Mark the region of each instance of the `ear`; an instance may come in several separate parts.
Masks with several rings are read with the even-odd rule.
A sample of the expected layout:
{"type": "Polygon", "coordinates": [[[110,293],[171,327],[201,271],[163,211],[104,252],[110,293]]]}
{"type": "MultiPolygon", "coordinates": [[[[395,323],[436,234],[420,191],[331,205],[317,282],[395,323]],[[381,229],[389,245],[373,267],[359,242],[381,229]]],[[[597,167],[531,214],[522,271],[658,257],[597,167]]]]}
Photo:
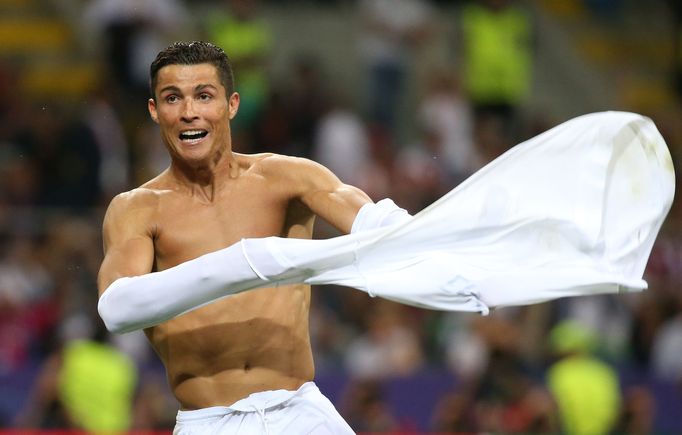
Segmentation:
{"type": "Polygon", "coordinates": [[[148,101],[148,110],[153,121],[158,124],[158,114],[157,112],[155,100],[151,97],[148,101]]]}
{"type": "Polygon", "coordinates": [[[228,100],[228,115],[230,120],[232,120],[236,115],[238,111],[240,100],[240,96],[237,92],[233,92],[230,96],[228,100]]]}

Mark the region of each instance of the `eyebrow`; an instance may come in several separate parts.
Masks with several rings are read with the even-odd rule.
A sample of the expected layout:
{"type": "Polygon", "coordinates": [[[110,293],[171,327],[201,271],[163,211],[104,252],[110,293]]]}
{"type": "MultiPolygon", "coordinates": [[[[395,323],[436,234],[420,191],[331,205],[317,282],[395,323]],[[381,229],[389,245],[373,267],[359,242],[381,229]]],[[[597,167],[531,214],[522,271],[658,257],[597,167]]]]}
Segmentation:
{"type": "MultiPolygon", "coordinates": [[[[159,89],[159,94],[169,91],[174,92],[181,93],[181,92],[180,88],[174,85],[170,85],[165,87],[160,90],[159,89]]],[[[214,85],[210,84],[199,84],[194,87],[194,92],[197,92],[207,88],[210,88],[214,90],[218,90],[217,89],[214,85]]]]}
{"type": "Polygon", "coordinates": [[[202,90],[206,88],[210,88],[216,90],[218,89],[213,85],[211,84],[199,84],[194,88],[195,92],[198,91],[202,90]]]}

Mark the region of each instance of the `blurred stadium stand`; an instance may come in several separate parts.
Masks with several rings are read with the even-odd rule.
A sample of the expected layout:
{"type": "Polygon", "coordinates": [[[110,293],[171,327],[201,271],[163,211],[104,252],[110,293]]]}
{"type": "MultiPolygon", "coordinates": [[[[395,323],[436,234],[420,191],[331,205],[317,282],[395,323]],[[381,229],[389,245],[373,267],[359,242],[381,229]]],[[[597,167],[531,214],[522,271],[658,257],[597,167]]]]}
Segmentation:
{"type": "MultiPolygon", "coordinates": [[[[145,112],[147,93],[139,83],[120,83],[108,63],[106,35],[84,21],[91,2],[83,0],[0,0],[0,429],[0,434],[69,433],[80,427],[66,416],[55,385],[60,370],[50,365],[66,343],[94,336],[98,327],[95,279],[101,256],[100,226],[103,211],[114,193],[139,185],[167,163],[165,152],[145,112]]],[[[646,276],[651,288],[642,294],[575,299],[501,311],[488,318],[425,311],[381,302],[341,287],[313,291],[311,330],[319,386],[359,432],[558,432],[562,426],[547,389],[545,375],[556,356],[549,351],[548,333],[561,320],[574,319],[597,331],[599,342],[594,354],[617,371],[623,400],[612,428],[615,433],[682,433],[682,351],[671,356],[664,349],[681,349],[682,323],[682,221],[677,200],[652,254],[646,276]],[[368,362],[380,354],[384,376],[362,377],[378,369],[368,362]]],[[[270,97],[253,130],[236,132],[238,145],[245,151],[273,150],[308,156],[323,148],[317,135],[319,125],[337,126],[336,134],[359,141],[367,161],[346,179],[368,191],[376,200],[388,195],[415,213],[469,174],[455,173],[441,150],[429,147],[428,125],[419,118],[434,70],[450,72],[454,87],[445,93],[451,108],[471,105],[460,86],[462,64],[460,10],[473,0],[432,1],[429,37],[411,47],[395,131],[386,132],[368,120],[367,77],[359,45],[363,31],[359,0],[270,1],[261,1],[259,15],[275,37],[265,67],[272,84],[270,97]]],[[[666,1],[592,0],[518,0],[534,20],[532,92],[522,104],[513,134],[499,127],[494,119],[449,120],[474,143],[479,167],[510,146],[573,116],[599,110],[632,110],[652,117],[666,139],[677,164],[682,148],[682,100],[674,88],[675,26],[673,10],[666,1]]],[[[131,407],[132,433],[170,433],[177,407],[165,383],[163,369],[139,333],[111,339],[112,344],[135,361],[139,380],[131,407]]],[[[202,39],[207,15],[226,8],[223,0],[178,1],[179,12],[151,34],[140,35],[138,50],[179,39],[202,39]]],[[[318,237],[334,236],[333,230],[319,223],[318,237]]]]}

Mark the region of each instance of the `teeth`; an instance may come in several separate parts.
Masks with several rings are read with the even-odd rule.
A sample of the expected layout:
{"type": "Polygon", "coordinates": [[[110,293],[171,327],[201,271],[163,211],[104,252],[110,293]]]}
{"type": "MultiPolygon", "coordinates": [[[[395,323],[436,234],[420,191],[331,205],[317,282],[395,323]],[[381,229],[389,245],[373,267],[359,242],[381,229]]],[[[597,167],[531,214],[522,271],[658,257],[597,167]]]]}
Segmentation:
{"type": "Polygon", "coordinates": [[[192,131],[187,131],[181,132],[179,136],[181,140],[196,140],[200,139],[204,137],[208,134],[208,132],[204,130],[190,130],[192,131]]]}

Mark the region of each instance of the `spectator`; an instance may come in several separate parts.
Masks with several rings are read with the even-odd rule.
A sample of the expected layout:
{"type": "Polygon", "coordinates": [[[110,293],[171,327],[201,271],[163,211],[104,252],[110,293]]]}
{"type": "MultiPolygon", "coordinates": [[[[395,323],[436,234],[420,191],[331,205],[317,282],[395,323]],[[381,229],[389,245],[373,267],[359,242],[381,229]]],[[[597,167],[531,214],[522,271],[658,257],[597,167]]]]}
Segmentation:
{"type": "Polygon", "coordinates": [[[652,346],[651,357],[651,366],[653,373],[657,378],[673,383],[682,387],[682,297],[679,297],[678,308],[677,313],[663,323],[657,333],[652,346]]]}
{"type": "Polygon", "coordinates": [[[316,131],[321,119],[330,104],[330,97],[325,85],[319,59],[310,55],[299,55],[295,57],[292,69],[293,74],[287,94],[287,103],[292,125],[292,138],[297,155],[312,157],[316,131]]]}
{"type": "Polygon", "coordinates": [[[533,378],[531,368],[525,360],[521,345],[522,333],[516,321],[501,314],[487,318],[479,318],[472,325],[476,333],[484,339],[489,350],[489,359],[485,369],[477,380],[474,391],[475,405],[474,409],[478,430],[485,432],[499,432],[552,433],[557,431],[555,419],[555,410],[549,394],[543,386],[533,378]]]}
{"type": "Polygon", "coordinates": [[[107,90],[101,89],[93,95],[87,112],[84,116],[84,121],[94,136],[101,158],[99,172],[100,179],[98,180],[104,196],[102,203],[106,204],[115,194],[128,188],[131,180],[129,149],[123,126],[113,106],[113,98],[107,90]]]}
{"type": "Polygon", "coordinates": [[[94,134],[85,123],[78,112],[66,109],[63,104],[47,103],[41,106],[36,106],[32,114],[34,122],[41,128],[27,128],[17,136],[16,143],[33,163],[40,177],[37,198],[37,205],[67,208],[76,210],[97,205],[101,197],[100,178],[100,169],[101,155],[94,134]]]}
{"type": "MultiPolygon", "coordinates": [[[[261,3],[257,0],[222,0],[222,8],[216,8],[207,19],[207,26],[203,29],[208,40],[224,49],[229,56],[234,70],[238,72],[238,76],[236,80],[236,90],[240,95],[239,115],[232,125],[235,134],[239,136],[247,134],[261,115],[270,94],[268,64],[272,46],[273,34],[269,24],[261,18],[259,8],[261,3]]],[[[237,143],[248,143],[249,139],[238,139],[237,143]]]]}
{"type": "Polygon", "coordinates": [[[641,435],[654,433],[655,408],[656,408],[654,393],[646,386],[642,385],[636,385],[627,388],[624,392],[622,411],[619,416],[618,423],[613,433],[641,435]]]}
{"type": "Polygon", "coordinates": [[[384,398],[380,383],[373,381],[358,381],[353,383],[347,388],[346,395],[344,399],[343,415],[346,420],[355,430],[363,432],[389,432],[398,430],[399,428],[396,417],[392,413],[384,398]]]}
{"type": "Polygon", "coordinates": [[[10,373],[30,361],[31,353],[41,338],[47,334],[57,321],[56,313],[50,309],[51,295],[54,283],[46,268],[39,257],[38,243],[32,236],[16,234],[3,240],[3,251],[0,258],[0,373],[10,373]]]}
{"type": "Polygon", "coordinates": [[[462,181],[482,166],[483,162],[475,146],[473,135],[473,118],[469,102],[462,93],[455,73],[445,69],[433,70],[428,77],[427,88],[424,96],[418,106],[418,121],[425,131],[430,132],[438,137],[440,145],[436,155],[441,164],[447,169],[454,184],[462,181]]]}
{"type": "Polygon", "coordinates": [[[404,102],[405,85],[408,81],[409,67],[412,51],[424,43],[431,31],[433,11],[428,2],[421,0],[361,0],[358,10],[364,29],[360,39],[361,52],[363,56],[369,84],[367,94],[368,98],[367,105],[370,121],[386,131],[391,136],[395,135],[396,120],[398,110],[404,102]]]}
{"type": "Polygon", "coordinates": [[[514,143],[518,138],[514,135],[513,128],[516,124],[519,107],[530,93],[533,59],[532,36],[532,20],[528,12],[514,0],[477,0],[462,9],[461,22],[463,45],[463,61],[465,89],[473,105],[477,122],[492,117],[500,120],[506,135],[511,135],[514,143]]]}
{"type": "Polygon", "coordinates": [[[550,389],[558,406],[562,427],[566,434],[608,434],[615,426],[621,407],[621,396],[618,375],[614,369],[591,355],[596,343],[596,337],[592,331],[576,322],[566,321],[560,323],[552,329],[550,340],[552,349],[559,358],[549,369],[547,380],[550,389]]]}
{"type": "Polygon", "coordinates": [[[388,301],[377,300],[375,307],[369,314],[367,321],[367,332],[361,335],[351,342],[347,350],[346,367],[352,377],[360,379],[381,379],[393,376],[404,376],[415,373],[422,365],[424,357],[418,337],[407,321],[406,311],[407,307],[388,301]]]}
{"type": "Polygon", "coordinates": [[[167,45],[170,39],[178,38],[180,34],[186,31],[188,14],[180,0],[95,0],[88,3],[83,16],[83,30],[85,34],[99,36],[93,39],[102,41],[105,52],[105,70],[110,72],[112,81],[121,93],[120,97],[127,108],[129,99],[138,102],[140,95],[148,95],[148,67],[158,51],[167,45]]]}
{"type": "Polygon", "coordinates": [[[316,131],[313,152],[313,158],[327,167],[344,182],[364,187],[361,182],[371,160],[371,154],[368,133],[362,119],[339,97],[321,118],[316,131]]]}
{"type": "Polygon", "coordinates": [[[88,317],[76,316],[64,321],[60,332],[63,345],[47,358],[31,394],[28,406],[20,418],[24,426],[37,425],[44,428],[77,428],[92,432],[107,433],[125,431],[131,427],[132,405],[136,382],[136,368],[128,358],[114,347],[106,343],[106,332],[103,325],[95,330],[88,317]]]}

